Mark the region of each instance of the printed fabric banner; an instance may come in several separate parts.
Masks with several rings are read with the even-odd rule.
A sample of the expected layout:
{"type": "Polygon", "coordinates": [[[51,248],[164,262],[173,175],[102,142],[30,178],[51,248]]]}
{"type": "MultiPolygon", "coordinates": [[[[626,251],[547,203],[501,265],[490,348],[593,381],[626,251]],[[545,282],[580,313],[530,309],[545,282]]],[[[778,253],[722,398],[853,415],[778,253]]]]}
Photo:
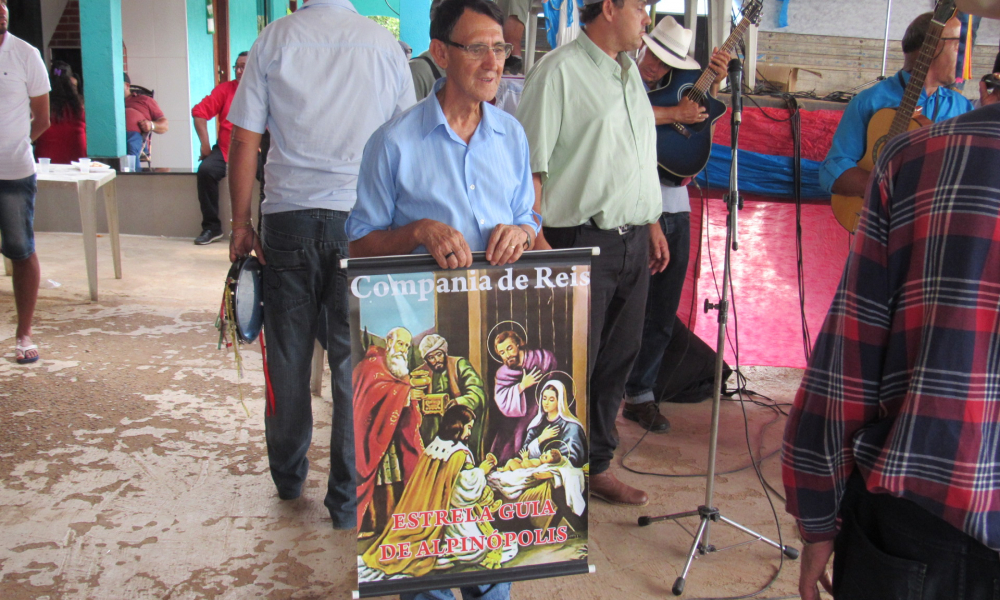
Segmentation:
{"type": "Polygon", "coordinates": [[[365,597],[585,573],[588,569],[588,469],[587,386],[591,249],[528,252],[515,264],[493,268],[478,252],[470,269],[443,270],[427,255],[348,260],[356,462],[358,474],[358,595],[365,597]]]}

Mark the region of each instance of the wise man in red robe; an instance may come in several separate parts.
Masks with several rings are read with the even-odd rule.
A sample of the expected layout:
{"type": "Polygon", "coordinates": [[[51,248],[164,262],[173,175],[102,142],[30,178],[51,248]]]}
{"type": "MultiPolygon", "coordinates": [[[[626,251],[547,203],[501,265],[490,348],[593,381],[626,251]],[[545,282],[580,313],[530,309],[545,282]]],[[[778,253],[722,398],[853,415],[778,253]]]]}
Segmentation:
{"type": "Polygon", "coordinates": [[[410,399],[411,387],[409,383],[408,354],[412,336],[406,328],[398,327],[387,333],[385,349],[371,344],[364,358],[353,370],[353,395],[358,497],[357,514],[359,528],[370,504],[376,484],[407,483],[424,448],[419,432],[421,417],[410,399]]]}

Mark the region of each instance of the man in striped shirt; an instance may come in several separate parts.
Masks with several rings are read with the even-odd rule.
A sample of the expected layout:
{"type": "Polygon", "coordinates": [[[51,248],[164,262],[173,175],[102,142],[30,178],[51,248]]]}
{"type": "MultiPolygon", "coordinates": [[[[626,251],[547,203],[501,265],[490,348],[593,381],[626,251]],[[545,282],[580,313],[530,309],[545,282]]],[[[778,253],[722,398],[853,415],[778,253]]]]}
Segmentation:
{"type": "Polygon", "coordinates": [[[1000,585],[1000,320],[1000,109],[1000,103],[900,136],[887,144],[869,181],[865,207],[844,275],[789,417],[783,447],[783,474],[789,512],[796,517],[805,546],[801,562],[800,593],[803,599],[819,598],[818,582],[831,589],[824,569],[834,553],[832,590],[837,598],[994,598],[1000,585]]]}

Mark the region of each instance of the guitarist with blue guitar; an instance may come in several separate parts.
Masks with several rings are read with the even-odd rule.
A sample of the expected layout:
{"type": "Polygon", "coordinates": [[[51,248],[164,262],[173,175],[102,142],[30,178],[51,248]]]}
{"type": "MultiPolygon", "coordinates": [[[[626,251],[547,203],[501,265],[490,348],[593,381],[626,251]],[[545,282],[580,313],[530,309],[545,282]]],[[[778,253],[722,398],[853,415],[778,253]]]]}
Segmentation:
{"type": "MultiPolygon", "coordinates": [[[[641,348],[627,383],[623,415],[651,431],[664,432],[669,431],[669,422],[659,411],[653,392],[666,350],[675,332],[676,316],[687,269],[690,243],[690,204],[685,180],[671,175],[661,165],[658,169],[661,184],[662,212],[658,228],[650,228],[651,248],[666,246],[669,250],[670,261],[664,270],[651,276],[641,348]]],[[[662,135],[672,136],[677,152],[684,152],[685,138],[669,125],[676,124],[696,126],[704,125],[710,140],[711,134],[710,112],[706,106],[687,97],[694,81],[702,77],[711,87],[712,97],[717,92],[719,83],[727,74],[729,51],[715,49],[704,76],[698,62],[687,55],[693,35],[692,31],[681,26],[671,16],[665,16],[649,34],[643,36],[643,43],[636,58],[639,74],[650,96],[657,128],[658,162],[663,162],[659,152],[662,135]]],[[[707,398],[701,393],[695,400],[707,398]]],[[[710,364],[714,368],[714,351],[710,364]]],[[[675,399],[685,395],[673,394],[675,399]]]]}

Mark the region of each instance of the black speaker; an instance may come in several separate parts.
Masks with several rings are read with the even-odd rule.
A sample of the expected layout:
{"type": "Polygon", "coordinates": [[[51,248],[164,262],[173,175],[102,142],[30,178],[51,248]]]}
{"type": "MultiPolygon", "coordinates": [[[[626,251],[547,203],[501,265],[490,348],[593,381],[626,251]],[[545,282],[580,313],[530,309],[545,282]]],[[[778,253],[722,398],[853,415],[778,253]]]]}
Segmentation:
{"type": "MultiPolygon", "coordinates": [[[[665,351],[654,389],[654,395],[659,402],[693,403],[711,399],[713,390],[716,354],[715,350],[697,336],[679,319],[674,324],[671,340],[665,351]]],[[[732,371],[725,362],[723,368],[723,383],[727,380],[732,371]]]]}

